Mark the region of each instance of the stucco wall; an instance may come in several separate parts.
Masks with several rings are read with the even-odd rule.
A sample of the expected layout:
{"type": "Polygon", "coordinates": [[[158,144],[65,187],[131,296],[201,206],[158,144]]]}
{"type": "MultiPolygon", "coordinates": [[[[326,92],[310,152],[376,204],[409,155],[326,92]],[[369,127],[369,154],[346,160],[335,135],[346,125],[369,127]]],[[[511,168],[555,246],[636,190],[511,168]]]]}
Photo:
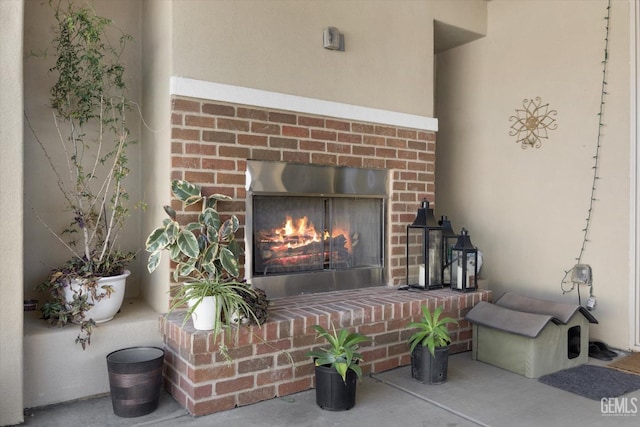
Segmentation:
{"type": "Polygon", "coordinates": [[[173,2],[173,61],[175,75],[277,92],[433,117],[433,20],[439,10],[450,23],[471,26],[474,31],[481,31],[485,23],[486,2],[474,0],[448,5],[440,1],[403,2],[401,7],[393,1],[345,1],[333,0],[313,1],[279,0],[265,2],[240,0],[211,2],[207,1],[179,0],[173,2]],[[338,27],[345,37],[345,52],[327,50],[322,47],[322,30],[328,26],[338,27]]]}
{"type": "Polygon", "coordinates": [[[461,28],[461,29],[479,34],[486,34],[487,28],[487,0],[452,1],[450,0],[430,0],[429,2],[433,12],[433,18],[438,21],[461,28]]]}
{"type": "MultiPolygon", "coordinates": [[[[169,83],[172,72],[171,59],[172,55],[171,40],[173,29],[171,21],[171,1],[143,0],[142,5],[142,50],[144,58],[142,62],[142,110],[146,125],[142,127],[142,149],[143,166],[141,171],[143,194],[147,209],[143,217],[142,234],[143,240],[166,216],[162,207],[169,202],[171,195],[167,184],[170,180],[171,105],[169,83]]],[[[152,277],[146,270],[147,252],[141,252],[140,294],[154,310],[163,313],[168,310],[169,272],[169,262],[162,263],[152,277]]],[[[142,239],[140,247],[145,243],[142,239]]]]}
{"type": "MultiPolygon", "coordinates": [[[[518,2],[496,0],[489,2],[488,37],[438,55],[438,89],[437,114],[439,125],[436,176],[438,211],[449,214],[455,227],[467,226],[473,242],[484,252],[483,276],[488,279],[497,298],[506,289],[555,301],[578,303],[577,290],[563,295],[559,286],[565,271],[571,268],[579,255],[590,201],[597,136],[604,51],[606,1],[532,1],[518,2]],[[523,99],[539,98],[557,112],[557,130],[551,131],[540,149],[522,149],[509,134],[511,123],[508,118],[523,108],[523,99]]],[[[594,314],[601,324],[591,327],[592,336],[620,348],[630,348],[629,276],[630,220],[630,185],[629,40],[629,1],[613,0],[608,55],[607,85],[596,194],[586,248],[582,260],[593,267],[594,291],[598,304],[594,314]]],[[[588,288],[582,287],[581,294],[583,304],[588,296],[588,288]]]]}
{"type": "Polygon", "coordinates": [[[0,244],[0,272],[2,283],[0,294],[0,394],[0,425],[16,424],[23,421],[22,344],[23,325],[22,308],[20,304],[22,298],[22,250],[23,246],[22,231],[23,152],[22,141],[22,107],[23,103],[22,86],[22,18],[24,5],[22,0],[0,1],[0,76],[0,94],[0,145],[2,153],[0,157],[0,244]]]}

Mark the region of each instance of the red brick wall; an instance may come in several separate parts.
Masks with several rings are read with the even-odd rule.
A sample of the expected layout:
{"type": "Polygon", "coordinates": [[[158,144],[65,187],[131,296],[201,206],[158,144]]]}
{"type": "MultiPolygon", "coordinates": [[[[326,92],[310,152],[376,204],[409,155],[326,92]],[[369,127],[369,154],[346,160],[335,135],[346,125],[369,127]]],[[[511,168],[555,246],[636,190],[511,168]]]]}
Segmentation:
{"type": "MultiPolygon", "coordinates": [[[[172,100],[171,165],[172,179],[185,179],[202,186],[205,194],[220,193],[233,197],[234,203],[219,204],[220,211],[237,214],[241,223],[245,224],[245,175],[247,159],[384,169],[391,171],[389,215],[387,270],[390,284],[396,285],[404,283],[406,225],[414,219],[421,200],[425,198],[434,203],[435,133],[426,131],[247,106],[174,96],[172,100]]],[[[243,238],[243,229],[237,237],[243,238]]],[[[182,206],[174,205],[179,212],[182,206]]]]}
{"type": "Polygon", "coordinates": [[[418,292],[399,291],[389,287],[371,288],[297,296],[274,300],[269,311],[269,320],[260,328],[253,326],[241,326],[227,343],[232,360],[228,363],[217,351],[218,343],[211,332],[194,330],[190,321],[183,327],[183,312],[176,312],[163,320],[161,329],[165,343],[165,386],[175,399],[193,415],[203,415],[298,392],[314,387],[314,368],[312,360],[304,354],[313,348],[325,345],[324,340],[317,340],[312,325],[319,324],[326,328],[332,323],[338,328],[344,327],[368,336],[372,340],[360,346],[364,361],[362,365],[364,374],[380,372],[410,364],[408,340],[413,331],[406,327],[409,322],[420,320],[422,306],[427,304],[432,311],[438,306],[444,306],[444,315],[458,319],[459,325],[449,325],[452,342],[450,353],[472,350],[472,327],[464,318],[470,309],[481,301],[492,301],[491,291],[480,290],[472,293],[461,293],[446,289],[418,292]]]}

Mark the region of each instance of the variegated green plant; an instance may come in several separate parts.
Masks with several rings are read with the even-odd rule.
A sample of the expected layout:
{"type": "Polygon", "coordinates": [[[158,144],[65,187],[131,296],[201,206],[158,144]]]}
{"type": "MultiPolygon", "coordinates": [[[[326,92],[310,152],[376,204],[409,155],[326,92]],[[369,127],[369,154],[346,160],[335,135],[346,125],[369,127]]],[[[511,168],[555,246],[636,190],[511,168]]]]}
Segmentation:
{"type": "Polygon", "coordinates": [[[318,338],[325,338],[329,346],[321,349],[307,352],[305,356],[315,358],[315,366],[330,366],[336,370],[341,376],[346,384],[346,375],[348,370],[354,371],[359,379],[362,377],[362,370],[358,363],[362,361],[362,355],[356,351],[359,344],[370,340],[368,337],[358,333],[351,333],[346,329],[336,330],[332,323],[331,328],[332,332],[325,330],[321,325],[315,325],[311,326],[318,332],[318,338]]]}
{"type": "Polygon", "coordinates": [[[438,306],[432,314],[425,304],[422,308],[423,315],[419,322],[412,322],[407,325],[408,328],[416,328],[417,330],[409,339],[410,349],[411,353],[418,344],[427,347],[432,355],[435,356],[435,348],[447,346],[451,341],[448,329],[448,324],[453,323],[458,324],[457,320],[450,317],[440,318],[444,307],[438,306]]]}
{"type": "Polygon", "coordinates": [[[202,202],[203,208],[196,221],[183,225],[178,222],[176,211],[169,206],[163,206],[169,218],[164,220],[162,226],[155,229],[148,237],[145,244],[146,251],[151,253],[148,260],[147,267],[150,273],[156,270],[159,264],[162,252],[167,250],[172,261],[176,263],[174,278],[176,282],[183,278],[194,279],[198,281],[213,280],[220,282],[229,281],[238,277],[239,273],[238,257],[242,254],[242,249],[234,236],[239,227],[239,220],[234,214],[223,222],[215,207],[219,200],[232,200],[227,196],[218,194],[203,196],[199,187],[186,181],[174,180],[171,184],[173,195],[187,207],[202,202]]]}
{"type": "MultiPolygon", "coordinates": [[[[171,186],[174,197],[183,203],[185,207],[201,203],[202,210],[195,221],[183,225],[179,223],[176,211],[168,205],[163,207],[168,216],[163,222],[163,225],[153,230],[146,240],[145,247],[150,254],[146,268],[151,273],[157,269],[163,251],[167,251],[171,260],[176,263],[173,275],[175,282],[186,281],[174,297],[169,312],[185,305],[188,300],[196,301],[188,309],[185,318],[185,322],[205,296],[218,296],[219,318],[228,326],[233,314],[257,320],[249,305],[245,301],[241,295],[254,295],[254,290],[238,278],[240,271],[238,258],[244,251],[234,236],[239,227],[239,219],[234,215],[223,221],[216,209],[217,201],[232,199],[227,196],[218,194],[203,197],[200,187],[183,180],[173,180],[171,186]]],[[[213,333],[218,333],[221,327],[217,326],[213,333]]]]}

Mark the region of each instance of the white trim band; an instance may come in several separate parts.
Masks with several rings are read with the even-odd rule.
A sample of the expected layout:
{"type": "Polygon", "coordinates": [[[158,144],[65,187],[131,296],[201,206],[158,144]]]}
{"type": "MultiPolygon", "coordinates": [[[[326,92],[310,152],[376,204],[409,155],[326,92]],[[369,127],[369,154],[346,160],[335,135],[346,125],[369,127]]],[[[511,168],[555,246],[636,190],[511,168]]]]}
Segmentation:
{"type": "Polygon", "coordinates": [[[172,76],[170,80],[170,94],[175,95],[242,104],[331,117],[375,123],[435,132],[438,130],[438,120],[434,118],[371,108],[274,92],[180,77],[172,76]]]}

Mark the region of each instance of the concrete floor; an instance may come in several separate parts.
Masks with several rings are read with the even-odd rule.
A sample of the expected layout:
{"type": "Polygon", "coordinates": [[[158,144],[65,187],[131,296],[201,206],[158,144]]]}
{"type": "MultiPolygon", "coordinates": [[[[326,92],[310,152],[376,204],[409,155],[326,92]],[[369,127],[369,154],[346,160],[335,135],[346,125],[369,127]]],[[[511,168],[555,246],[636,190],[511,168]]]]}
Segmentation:
{"type": "MultiPolygon", "coordinates": [[[[404,367],[367,377],[358,384],[356,406],[349,411],[333,412],[322,410],[315,404],[315,389],[219,413],[195,418],[190,415],[170,396],[163,391],[158,409],[149,415],[136,418],[120,418],[113,413],[109,396],[34,409],[25,412],[25,426],[65,427],[74,426],[208,426],[217,425],[240,426],[354,426],[495,426],[542,426],[546,427],[565,426],[640,426],[640,403],[640,390],[624,395],[629,411],[625,416],[603,413],[601,403],[542,384],[537,381],[471,359],[471,352],[450,356],[447,384],[425,385],[411,379],[410,367],[404,367]]],[[[602,365],[607,363],[589,359],[591,363],[602,365]]]]}

